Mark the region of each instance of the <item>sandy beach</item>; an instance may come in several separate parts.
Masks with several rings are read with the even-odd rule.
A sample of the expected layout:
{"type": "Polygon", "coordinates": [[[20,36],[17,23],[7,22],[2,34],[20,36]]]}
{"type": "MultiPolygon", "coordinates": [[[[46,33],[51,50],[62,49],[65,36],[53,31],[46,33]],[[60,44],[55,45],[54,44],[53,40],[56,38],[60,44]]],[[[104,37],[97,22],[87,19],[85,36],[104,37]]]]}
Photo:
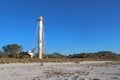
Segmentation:
{"type": "Polygon", "coordinates": [[[4,64],[0,64],[0,80],[120,80],[120,64],[118,63],[106,61],[85,61],[78,63],[72,62],[56,63],[50,62],[52,63],[43,63],[43,65],[42,67],[40,63],[16,63],[4,64]]]}

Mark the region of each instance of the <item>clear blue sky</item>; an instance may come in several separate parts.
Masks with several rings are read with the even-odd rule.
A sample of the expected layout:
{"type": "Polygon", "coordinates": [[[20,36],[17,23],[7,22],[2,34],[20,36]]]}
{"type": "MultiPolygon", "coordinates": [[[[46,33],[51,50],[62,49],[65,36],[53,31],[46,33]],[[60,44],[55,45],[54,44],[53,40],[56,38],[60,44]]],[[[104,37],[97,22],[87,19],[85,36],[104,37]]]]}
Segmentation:
{"type": "Polygon", "coordinates": [[[69,54],[83,52],[95,52],[103,50],[109,50],[118,53],[120,53],[120,0],[0,0],[0,47],[1,47],[8,44],[17,43],[23,46],[24,50],[26,51],[32,48],[34,40],[37,23],[36,19],[37,20],[38,16],[43,16],[44,18],[44,24],[46,39],[48,52],[51,53],[56,51],[61,53],[64,54],[69,54]]]}

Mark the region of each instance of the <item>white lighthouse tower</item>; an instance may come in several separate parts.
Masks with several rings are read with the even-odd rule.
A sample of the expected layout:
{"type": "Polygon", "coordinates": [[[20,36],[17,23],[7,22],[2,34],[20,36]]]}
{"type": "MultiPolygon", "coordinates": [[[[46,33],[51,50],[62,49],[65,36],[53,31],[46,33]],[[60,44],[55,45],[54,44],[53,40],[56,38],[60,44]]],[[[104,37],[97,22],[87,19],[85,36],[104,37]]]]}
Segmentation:
{"type": "Polygon", "coordinates": [[[32,58],[35,54],[36,46],[36,41],[38,41],[38,58],[41,59],[42,59],[42,52],[45,51],[46,49],[46,44],[44,32],[43,21],[43,19],[41,15],[39,18],[38,16],[37,23],[38,25],[37,26],[35,38],[34,42],[34,46],[32,50],[28,50],[27,52],[32,58]],[[43,45],[42,46],[42,44],[43,44],[43,45]],[[45,48],[42,48],[43,47],[45,48]],[[44,51],[42,51],[42,50],[43,50],[44,51]]]}
{"type": "Polygon", "coordinates": [[[43,30],[43,19],[41,15],[38,19],[38,53],[39,57],[38,55],[39,59],[42,59],[42,42],[43,30]]]}

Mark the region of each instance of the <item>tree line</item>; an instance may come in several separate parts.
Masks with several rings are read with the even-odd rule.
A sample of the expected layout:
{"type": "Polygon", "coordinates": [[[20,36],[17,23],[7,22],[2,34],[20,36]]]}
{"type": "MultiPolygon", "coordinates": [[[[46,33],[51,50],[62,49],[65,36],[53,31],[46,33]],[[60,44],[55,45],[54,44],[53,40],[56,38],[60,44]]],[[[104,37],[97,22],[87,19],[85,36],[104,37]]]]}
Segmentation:
{"type": "MultiPolygon", "coordinates": [[[[101,52],[91,53],[76,53],[71,55],[67,55],[67,56],[62,54],[58,52],[53,52],[52,54],[48,54],[47,52],[47,54],[43,54],[43,58],[67,58],[71,59],[78,58],[84,59],[88,58],[105,60],[107,59],[107,60],[111,59],[109,60],[120,60],[120,54],[117,54],[113,52],[109,51],[99,51],[101,52]]],[[[30,55],[27,54],[27,52],[23,51],[23,47],[21,45],[15,44],[9,44],[1,47],[3,48],[1,49],[0,50],[0,58],[30,58],[30,55]]],[[[37,58],[38,56],[37,52],[36,55],[33,57],[37,58]]]]}
{"type": "Polygon", "coordinates": [[[23,56],[28,56],[29,58],[29,55],[27,54],[28,53],[23,51],[23,47],[21,45],[15,44],[9,44],[1,47],[3,48],[0,50],[0,58],[19,58],[23,56]]]}

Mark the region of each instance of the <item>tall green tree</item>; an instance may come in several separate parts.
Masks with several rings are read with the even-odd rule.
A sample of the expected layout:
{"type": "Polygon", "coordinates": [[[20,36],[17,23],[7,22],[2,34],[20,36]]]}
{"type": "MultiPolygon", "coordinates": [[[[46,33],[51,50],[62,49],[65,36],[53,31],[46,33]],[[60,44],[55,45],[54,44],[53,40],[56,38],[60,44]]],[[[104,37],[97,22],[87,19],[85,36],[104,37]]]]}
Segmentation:
{"type": "Polygon", "coordinates": [[[21,46],[17,44],[9,44],[5,46],[2,46],[3,52],[9,54],[11,58],[14,58],[12,57],[17,58],[20,52],[22,52],[22,46],[21,46]]]}

